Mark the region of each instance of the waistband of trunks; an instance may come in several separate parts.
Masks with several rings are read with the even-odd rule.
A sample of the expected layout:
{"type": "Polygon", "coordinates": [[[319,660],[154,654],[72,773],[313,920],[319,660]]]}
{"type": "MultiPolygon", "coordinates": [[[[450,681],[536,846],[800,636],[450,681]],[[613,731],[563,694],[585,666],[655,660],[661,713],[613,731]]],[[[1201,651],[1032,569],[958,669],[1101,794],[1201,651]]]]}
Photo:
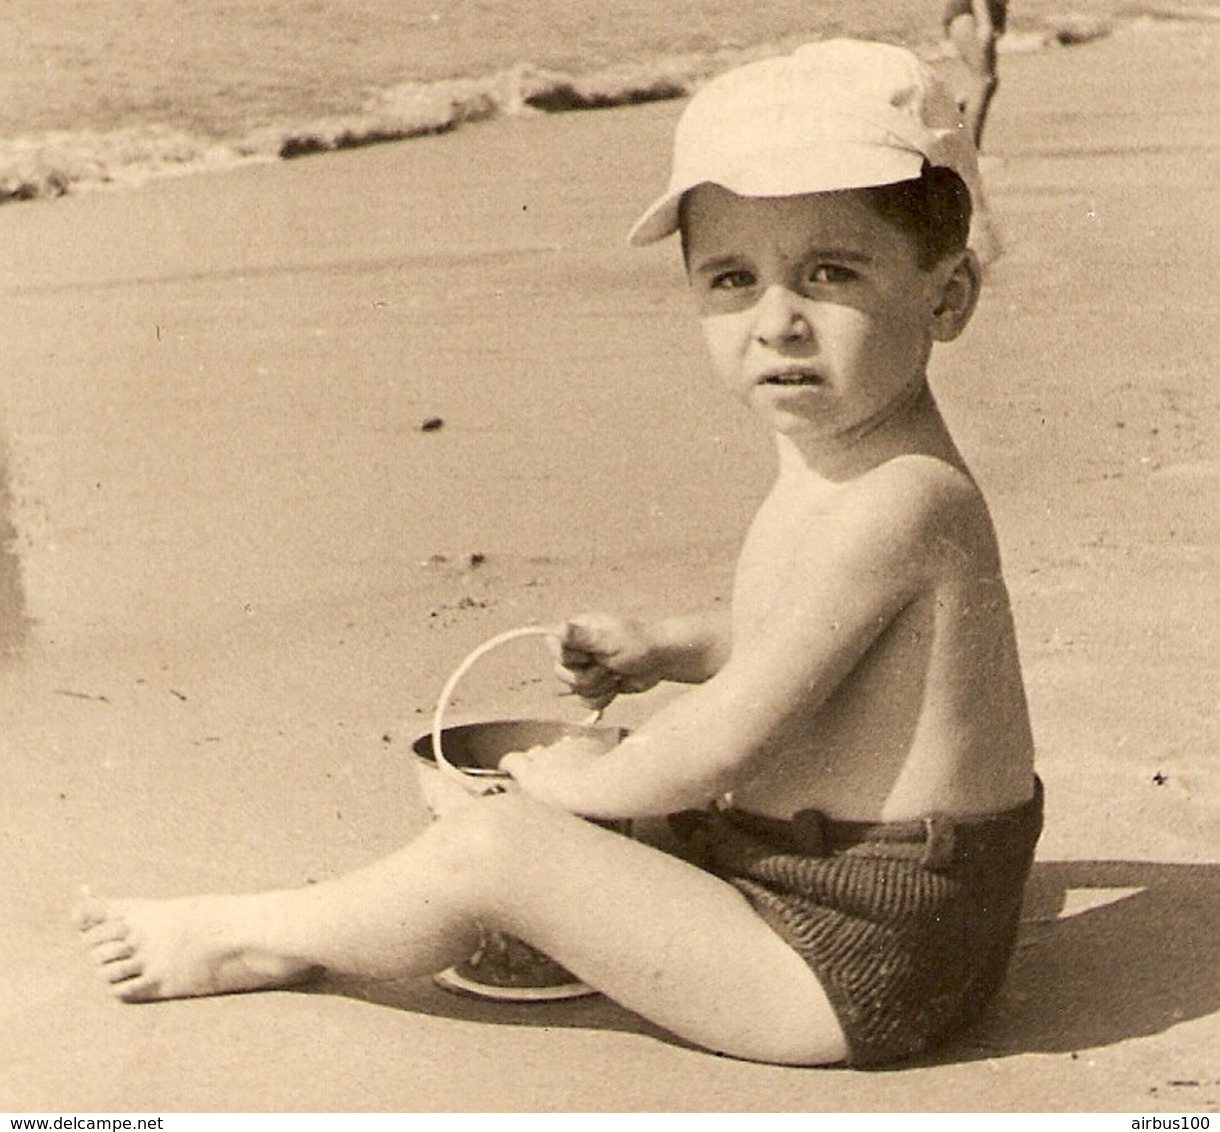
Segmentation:
{"type": "Polygon", "coordinates": [[[778,847],[812,856],[823,856],[869,842],[910,847],[913,856],[918,856],[930,867],[946,866],[956,858],[958,848],[974,834],[985,834],[994,838],[1006,824],[1019,831],[1041,826],[1044,786],[1035,775],[1033,795],[1030,800],[1008,810],[986,815],[959,817],[933,814],[921,819],[898,822],[863,822],[832,819],[813,809],[799,811],[790,819],[778,819],[727,806],[717,808],[720,816],[736,828],[778,847]]]}

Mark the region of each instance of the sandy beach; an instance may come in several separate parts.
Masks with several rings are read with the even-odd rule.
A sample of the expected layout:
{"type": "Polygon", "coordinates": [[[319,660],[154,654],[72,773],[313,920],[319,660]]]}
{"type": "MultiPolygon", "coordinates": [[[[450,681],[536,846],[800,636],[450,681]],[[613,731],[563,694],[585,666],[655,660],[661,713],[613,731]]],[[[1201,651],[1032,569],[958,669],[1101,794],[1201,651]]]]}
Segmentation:
{"type": "MultiPolygon", "coordinates": [[[[600,606],[647,615],[725,600],[737,544],[773,469],[769,442],[708,373],[674,247],[629,250],[624,232],[664,177],[677,102],[491,123],[444,136],[0,209],[7,373],[0,402],[0,609],[6,658],[0,673],[0,1109],[15,1111],[1034,1111],[1213,1112],[1220,1108],[1220,789],[1216,772],[1217,501],[1215,73],[1220,24],[1139,22],[1089,45],[1005,57],[984,160],[991,203],[1006,240],[968,334],[933,360],[932,386],[993,506],[1015,609],[1049,809],[1010,980],[987,1022],[932,1059],[880,1072],[792,1070],[736,1062],[684,1048],[601,998],[539,1007],[478,1003],[415,981],[124,1007],[111,1001],[81,957],[66,911],[82,883],[104,893],[159,896],[307,883],[386,853],[426,821],[409,752],[447,675],[472,646],[499,631],[600,606]]],[[[523,642],[472,676],[454,710],[468,718],[564,714],[540,651],[523,642]]],[[[612,722],[631,725],[663,692],[612,707],[612,722]]]]}

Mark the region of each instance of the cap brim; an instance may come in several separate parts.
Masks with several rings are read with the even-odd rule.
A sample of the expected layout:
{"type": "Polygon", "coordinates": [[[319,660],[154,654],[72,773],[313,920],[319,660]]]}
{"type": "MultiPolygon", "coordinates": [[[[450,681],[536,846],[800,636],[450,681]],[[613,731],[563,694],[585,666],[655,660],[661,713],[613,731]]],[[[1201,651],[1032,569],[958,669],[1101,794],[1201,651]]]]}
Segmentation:
{"type": "Polygon", "coordinates": [[[844,141],[832,147],[823,146],[813,151],[801,150],[767,154],[767,161],[746,158],[736,168],[691,172],[680,183],[674,184],[646,210],[630,231],[628,238],[630,244],[642,247],[673,234],[679,228],[680,200],[686,192],[702,184],[717,184],[742,197],[767,198],[837,191],[891,184],[918,177],[925,157],[917,150],[844,141]]]}
{"type": "Polygon", "coordinates": [[[679,208],[681,197],[686,190],[672,190],[655,201],[642,215],[629,232],[628,239],[629,244],[639,247],[646,246],[668,237],[677,231],[679,226],[679,208]]]}

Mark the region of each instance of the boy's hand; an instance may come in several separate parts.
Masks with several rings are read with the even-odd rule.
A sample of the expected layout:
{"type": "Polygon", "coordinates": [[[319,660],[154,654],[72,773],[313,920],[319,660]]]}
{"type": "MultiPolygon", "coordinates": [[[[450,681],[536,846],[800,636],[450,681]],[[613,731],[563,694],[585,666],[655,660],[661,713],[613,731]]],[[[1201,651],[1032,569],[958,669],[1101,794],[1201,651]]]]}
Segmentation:
{"type": "Polygon", "coordinates": [[[571,811],[570,797],[575,793],[579,797],[582,777],[592,762],[604,754],[605,750],[603,743],[579,737],[571,737],[549,744],[507,754],[499,761],[499,768],[511,775],[524,791],[548,803],[571,811]]]}
{"type": "Polygon", "coordinates": [[[583,702],[592,709],[601,710],[619,694],[643,692],[655,686],[662,678],[656,650],[644,625],[637,621],[606,614],[585,614],[567,622],[558,636],[549,639],[557,656],[556,673],[583,702]]]}

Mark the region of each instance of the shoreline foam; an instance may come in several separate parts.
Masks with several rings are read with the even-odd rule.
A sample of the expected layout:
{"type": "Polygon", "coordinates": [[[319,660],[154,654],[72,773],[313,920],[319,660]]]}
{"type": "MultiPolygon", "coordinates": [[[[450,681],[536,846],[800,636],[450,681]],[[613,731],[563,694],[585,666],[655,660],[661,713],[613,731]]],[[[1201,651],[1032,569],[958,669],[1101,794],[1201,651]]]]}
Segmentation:
{"type": "MultiPolygon", "coordinates": [[[[555,113],[612,107],[684,97],[712,75],[741,62],[791,48],[796,40],[670,56],[573,74],[523,64],[480,77],[406,82],[375,92],[356,113],[257,127],[237,137],[212,137],[164,124],[131,126],[110,130],[60,130],[0,140],[0,204],[53,198],[84,189],[136,187],[152,179],[187,175],[445,133],[467,124],[534,113],[555,113]]],[[[1087,42],[1109,34],[1119,25],[1109,20],[1068,16],[1047,22],[1040,30],[1011,33],[1000,44],[1004,52],[1028,51],[1087,42]]],[[[1201,19],[1209,9],[1167,12],[1163,10],[1137,18],[1201,19]]],[[[931,61],[944,57],[945,44],[916,44],[913,48],[931,61]]]]}

